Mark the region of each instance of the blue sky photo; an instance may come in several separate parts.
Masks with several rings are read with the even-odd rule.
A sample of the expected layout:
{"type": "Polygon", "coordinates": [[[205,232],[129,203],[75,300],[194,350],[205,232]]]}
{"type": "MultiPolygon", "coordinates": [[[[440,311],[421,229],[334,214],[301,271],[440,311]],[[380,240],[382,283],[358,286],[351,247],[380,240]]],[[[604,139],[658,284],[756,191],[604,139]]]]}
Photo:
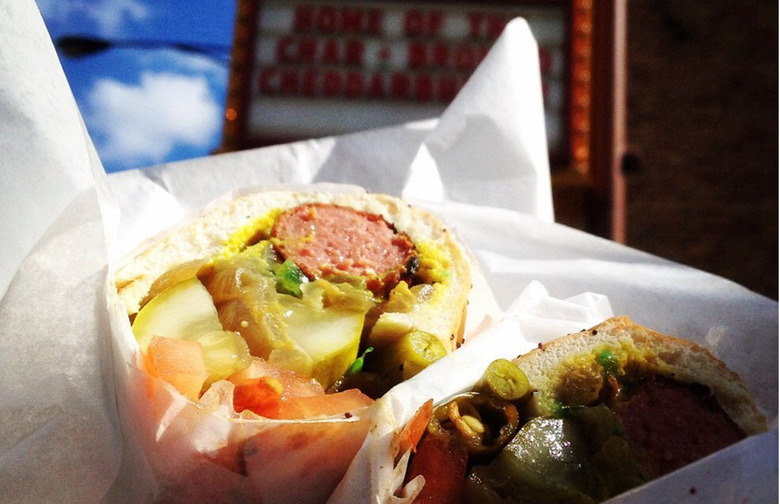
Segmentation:
{"type": "Polygon", "coordinates": [[[135,168],[207,155],[219,146],[228,76],[229,56],[235,18],[235,2],[211,0],[194,3],[186,0],[37,0],[37,5],[55,44],[61,37],[73,35],[95,37],[116,43],[113,48],[76,59],[59,53],[62,65],[90,134],[107,172],[135,168]],[[175,43],[198,45],[209,51],[205,54],[177,50],[171,46],[175,43]]]}

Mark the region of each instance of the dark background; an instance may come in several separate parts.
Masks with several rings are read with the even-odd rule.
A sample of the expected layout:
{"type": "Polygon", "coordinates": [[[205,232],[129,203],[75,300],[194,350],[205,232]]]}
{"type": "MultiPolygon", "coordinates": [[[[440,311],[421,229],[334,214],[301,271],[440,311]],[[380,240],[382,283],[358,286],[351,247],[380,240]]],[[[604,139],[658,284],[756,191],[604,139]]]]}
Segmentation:
{"type": "Polygon", "coordinates": [[[627,245],[731,279],[750,289],[777,300],[778,291],[778,1],[748,0],[721,2],[686,0],[632,0],[628,1],[627,138],[631,151],[639,160],[637,168],[626,173],[627,203],[627,245]]]}

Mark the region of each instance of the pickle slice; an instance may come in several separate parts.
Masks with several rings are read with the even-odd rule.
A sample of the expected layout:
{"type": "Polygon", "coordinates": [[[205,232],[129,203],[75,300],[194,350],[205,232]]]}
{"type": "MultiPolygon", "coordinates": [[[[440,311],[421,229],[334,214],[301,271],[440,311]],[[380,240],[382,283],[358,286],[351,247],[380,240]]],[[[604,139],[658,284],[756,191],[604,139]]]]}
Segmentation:
{"type": "MultiPolygon", "coordinates": [[[[145,349],[153,335],[202,342],[209,374],[207,385],[230,375],[249,363],[249,353],[313,378],[327,388],[343,375],[357,356],[366,312],[375,304],[369,291],[349,284],[333,284],[323,281],[305,282],[296,266],[290,262],[279,264],[271,257],[267,243],[260,243],[235,256],[213,260],[207,269],[198,269],[201,278],[190,278],[165,289],[152,299],[136,316],[134,330],[141,349],[145,349]]],[[[195,273],[195,265],[181,270],[187,275],[195,273]]],[[[179,278],[179,274],[166,277],[179,278]]]]}
{"type": "Polygon", "coordinates": [[[285,296],[283,301],[285,321],[288,335],[311,361],[311,374],[324,388],[328,388],[345,373],[357,356],[364,322],[364,312],[344,310],[332,308],[315,309],[291,296],[285,296]]]}
{"type": "Polygon", "coordinates": [[[197,342],[201,345],[207,373],[205,386],[224,378],[247,366],[250,358],[248,346],[242,337],[235,332],[223,330],[210,294],[197,278],[190,278],[165,289],[144,306],[135,318],[133,330],[142,352],[145,352],[153,336],[197,342]]]}
{"type": "Polygon", "coordinates": [[[133,322],[132,329],[141,350],[144,353],[152,336],[193,340],[200,335],[213,331],[221,331],[222,329],[215,306],[209,293],[197,278],[190,278],[167,288],[147,303],[139,312],[133,322]]]}
{"type": "Polygon", "coordinates": [[[205,386],[209,386],[213,382],[224,379],[248,366],[251,358],[247,344],[239,334],[231,331],[218,330],[202,334],[192,339],[202,344],[205,364],[208,375],[205,386]]]}

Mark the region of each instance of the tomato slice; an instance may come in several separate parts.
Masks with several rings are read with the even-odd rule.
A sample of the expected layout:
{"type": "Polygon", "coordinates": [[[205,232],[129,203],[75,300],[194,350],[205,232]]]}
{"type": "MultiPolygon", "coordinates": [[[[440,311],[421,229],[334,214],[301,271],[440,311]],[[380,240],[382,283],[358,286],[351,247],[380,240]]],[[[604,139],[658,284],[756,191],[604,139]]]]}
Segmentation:
{"type": "Polygon", "coordinates": [[[153,336],[150,340],[144,356],[144,364],[149,374],[160,378],[172,385],[184,395],[194,401],[198,401],[201,390],[209,374],[206,367],[202,345],[197,342],[165,337],[153,336]]]}
{"type": "Polygon", "coordinates": [[[410,449],[415,450],[421,438],[425,432],[432,416],[433,410],[433,400],[429,398],[418,410],[410,422],[406,424],[399,434],[397,439],[398,447],[395,453],[396,457],[403,454],[410,449]]]}
{"type": "Polygon", "coordinates": [[[280,406],[278,418],[289,419],[304,419],[322,416],[351,415],[352,411],[371,404],[373,400],[356,389],[350,389],[342,392],[303,397],[286,397],[280,406]]]}
{"type": "Polygon", "coordinates": [[[278,414],[282,399],[284,388],[281,382],[274,378],[269,376],[249,379],[242,382],[235,386],[233,400],[234,408],[237,413],[247,409],[259,415],[269,418],[276,418],[278,414]]]}
{"type": "Polygon", "coordinates": [[[317,381],[259,359],[253,359],[252,363],[246,368],[227,378],[236,385],[234,391],[234,407],[237,412],[247,409],[267,418],[284,419],[306,419],[324,416],[343,415],[370,404],[374,401],[356,389],[352,389],[328,395],[317,381]]]}
{"type": "Polygon", "coordinates": [[[302,376],[292,371],[270,363],[255,357],[247,367],[228,377],[228,380],[236,384],[248,380],[266,376],[276,379],[282,386],[284,390],[283,394],[285,397],[292,396],[308,396],[324,394],[324,389],[316,380],[302,376]]]}
{"type": "Polygon", "coordinates": [[[468,454],[465,445],[456,439],[437,436],[426,436],[420,442],[410,464],[408,475],[409,480],[421,474],[425,479],[425,483],[421,492],[414,501],[415,503],[444,504],[453,504],[462,502],[463,489],[467,467],[468,454]]]}

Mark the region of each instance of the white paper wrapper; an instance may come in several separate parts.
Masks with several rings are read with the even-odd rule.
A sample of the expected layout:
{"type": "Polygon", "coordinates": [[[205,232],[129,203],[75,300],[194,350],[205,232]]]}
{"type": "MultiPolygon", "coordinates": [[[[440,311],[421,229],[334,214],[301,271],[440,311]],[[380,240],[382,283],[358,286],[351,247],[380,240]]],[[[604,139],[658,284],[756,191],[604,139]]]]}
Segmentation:
{"type": "MultiPolygon", "coordinates": [[[[565,300],[551,297],[542,284],[534,281],[523,291],[506,312],[503,320],[465,344],[459,351],[437,362],[410,380],[397,386],[379,401],[376,422],[341,483],[329,500],[329,504],[368,501],[379,504],[410,504],[421,489],[421,482],[418,478],[403,485],[410,453],[405,454],[397,463],[396,436],[429,398],[437,405],[452,395],[472,389],[491,361],[500,358],[513,359],[554,338],[591,327],[613,315],[609,300],[601,294],[584,293],[565,300]]],[[[777,413],[761,403],[774,428],[766,434],[752,437],[679,471],[613,499],[609,502],[651,503],[666,498],[676,502],[683,498],[696,498],[698,502],[758,502],[772,502],[778,490],[772,481],[776,479],[777,413]],[[719,478],[717,486],[707,486],[713,471],[722,471],[725,466],[737,472],[724,483],[719,478]]],[[[756,395],[772,404],[773,392],[756,395]]],[[[702,345],[712,347],[705,340],[702,345]]]]}
{"type": "Polygon", "coordinates": [[[258,419],[239,419],[225,405],[218,387],[214,385],[195,405],[162,380],[154,379],[134,365],[136,359],[132,333],[126,313],[114,290],[108,292],[112,333],[115,338],[115,374],[117,382],[119,411],[124,437],[125,452],[119,474],[108,495],[110,502],[146,502],[231,503],[237,501],[287,502],[314,503],[324,501],[338,482],[369,429],[370,410],[362,409],[349,418],[302,421],[258,419]]]}
{"type": "MultiPolygon", "coordinates": [[[[227,503],[239,501],[274,503],[294,502],[302,504],[324,502],[340,480],[371,427],[374,408],[364,408],[334,417],[302,421],[238,418],[232,407],[232,384],[224,382],[213,385],[195,405],[161,380],[152,378],[137,365],[138,351],[125,308],[114,289],[109,288],[107,295],[115,350],[115,375],[117,379],[119,411],[124,429],[126,452],[117,482],[111,493],[112,501],[133,502],[137,501],[227,503]]],[[[464,335],[469,338],[500,312],[486,285],[472,290],[464,335]]],[[[316,190],[321,193],[350,194],[364,191],[356,186],[325,183],[305,186],[285,185],[276,188],[316,190]]],[[[236,191],[216,200],[201,211],[187,217],[187,221],[198,218],[231,198],[238,197],[249,191],[236,191]]],[[[486,283],[474,272],[474,282],[486,283]]]]}
{"type": "MultiPolygon", "coordinates": [[[[629,314],[640,324],[705,343],[745,378],[777,429],[777,304],[729,282],[553,224],[536,46],[524,21],[514,20],[469,84],[441,118],[388,129],[194,160],[105,176],[58,63],[54,48],[32,2],[9,2],[0,18],[0,111],[1,207],[4,239],[0,264],[0,381],[0,502],[144,502],[156,488],[137,443],[118,412],[113,382],[136,379],[122,367],[127,342],[112,339],[105,298],[108,265],[139,242],[216,197],[241,187],[287,183],[337,182],[357,184],[370,190],[408,197],[433,209],[452,225],[480,261],[501,308],[507,311],[520,294],[538,289],[537,279],[550,295],[550,306],[589,291],[601,311],[608,300],[615,314],[629,314]],[[113,369],[112,345],[120,356],[120,371],[113,369]]],[[[707,502],[730,502],[744,496],[777,497],[776,479],[755,481],[748,474],[777,475],[776,429],[760,442],[750,440],[630,495],[635,502],[655,502],[659,495],[677,496],[719,469],[718,487],[728,492],[707,502]]],[[[505,322],[522,326],[535,338],[547,331],[544,314],[505,322]]],[[[534,296],[524,295],[515,307],[522,312],[534,296]]],[[[304,480],[295,489],[306,496],[304,480]]],[[[364,494],[354,493],[355,501],[365,501],[364,494]]]]}
{"type": "Polygon", "coordinates": [[[588,293],[566,300],[551,298],[539,282],[532,282],[516,300],[501,322],[467,341],[459,350],[436,362],[411,379],[395,387],[385,396],[378,401],[376,424],[353,461],[347,474],[328,502],[332,504],[338,503],[363,502],[404,504],[411,503],[419,487],[416,481],[402,492],[408,455],[396,466],[393,445],[394,437],[424,403],[432,398],[435,405],[455,394],[472,389],[490,363],[498,358],[513,359],[558,336],[592,326],[613,315],[607,299],[600,295],[588,293]]]}
{"type": "Polygon", "coordinates": [[[32,2],[3,2],[0,21],[0,224],[3,241],[0,248],[0,383],[0,502],[100,502],[117,474],[121,442],[114,398],[111,354],[103,290],[108,256],[105,227],[112,227],[115,211],[106,193],[105,175],[79,115],[45,26],[32,2]]]}

